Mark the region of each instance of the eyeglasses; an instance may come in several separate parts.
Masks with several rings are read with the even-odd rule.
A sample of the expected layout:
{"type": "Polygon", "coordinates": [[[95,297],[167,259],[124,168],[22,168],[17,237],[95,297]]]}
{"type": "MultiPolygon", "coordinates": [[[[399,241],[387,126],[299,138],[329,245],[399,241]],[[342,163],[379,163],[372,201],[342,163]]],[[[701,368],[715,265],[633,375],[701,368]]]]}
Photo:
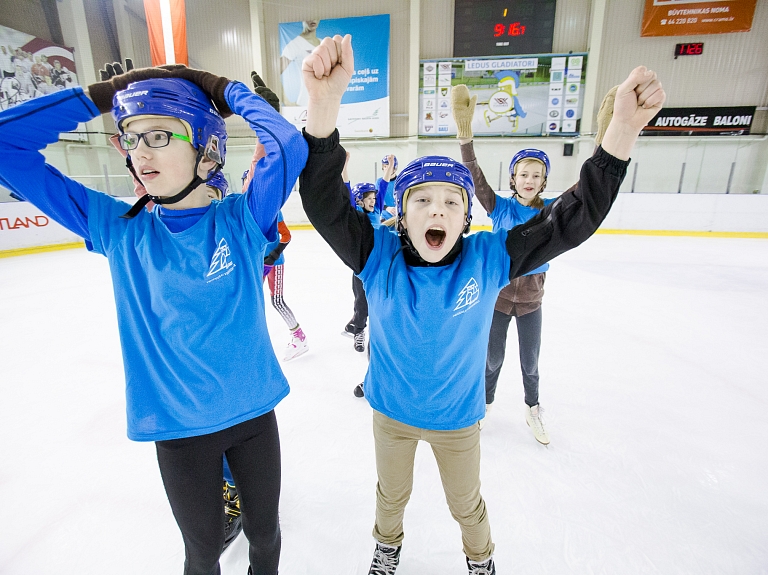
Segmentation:
{"type": "Polygon", "coordinates": [[[133,150],[137,148],[141,139],[143,139],[146,145],[151,148],[160,148],[168,146],[171,138],[179,139],[191,143],[189,136],[174,133],[170,131],[162,130],[152,130],[142,133],[131,133],[127,132],[122,134],[118,137],[118,141],[122,149],[128,151],[133,150]]]}

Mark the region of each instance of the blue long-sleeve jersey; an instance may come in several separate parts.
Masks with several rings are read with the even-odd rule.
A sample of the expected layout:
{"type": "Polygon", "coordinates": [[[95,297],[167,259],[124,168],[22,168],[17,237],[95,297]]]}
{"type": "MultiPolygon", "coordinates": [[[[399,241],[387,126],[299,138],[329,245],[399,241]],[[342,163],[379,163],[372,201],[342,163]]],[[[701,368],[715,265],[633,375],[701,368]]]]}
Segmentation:
{"type": "Polygon", "coordinates": [[[108,257],[113,283],[125,371],[128,435],[133,440],[164,440],[213,433],[268,412],[290,391],[276,358],[266,329],[262,283],[264,251],[269,239],[276,238],[276,218],[306,160],[308,148],[302,136],[264,101],[240,83],[231,83],[224,92],[229,106],[252,126],[267,151],[246,194],[234,194],[205,208],[186,210],[157,209],[150,213],[144,210],[131,220],[120,218],[127,204],[74,182],[46,163],[41,150],[58,139],[58,135],[100,114],[79,87],[32,100],[0,113],[0,183],[24,197],[50,217],[84,238],[89,248],[108,257]]]}

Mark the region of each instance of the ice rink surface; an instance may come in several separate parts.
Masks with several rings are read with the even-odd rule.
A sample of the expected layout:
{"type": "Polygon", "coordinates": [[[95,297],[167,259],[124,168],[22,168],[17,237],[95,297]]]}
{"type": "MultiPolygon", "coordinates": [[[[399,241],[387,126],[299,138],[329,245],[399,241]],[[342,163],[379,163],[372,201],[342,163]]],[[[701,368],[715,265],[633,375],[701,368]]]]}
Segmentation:
{"type": "MultiPolygon", "coordinates": [[[[498,574],[721,574],[750,575],[768,572],[768,240],[597,235],[577,249],[554,260],[545,287],[540,398],[552,443],[548,449],[536,443],[523,418],[523,393],[513,326],[494,408],[482,432],[482,491],[489,508],[498,574]]],[[[182,574],[183,546],[163,490],[152,444],[127,441],[125,430],[124,380],[107,259],[77,249],[0,259],[0,568],[2,575],[93,575],[182,574]]],[[[281,575],[365,575],[372,556],[375,476],[370,407],[351,393],[366,371],[366,360],[340,332],[352,313],[351,275],[314,231],[296,231],[286,254],[285,298],[308,336],[310,353],[283,365],[293,391],[277,408],[283,454],[281,575]]],[[[405,538],[398,575],[466,575],[459,530],[448,511],[430,448],[422,443],[417,453],[414,491],[405,516],[405,538]]],[[[242,535],[222,557],[223,575],[246,575],[248,546],[242,535]]],[[[266,317],[279,358],[290,338],[282,319],[270,307],[266,317]]]]}

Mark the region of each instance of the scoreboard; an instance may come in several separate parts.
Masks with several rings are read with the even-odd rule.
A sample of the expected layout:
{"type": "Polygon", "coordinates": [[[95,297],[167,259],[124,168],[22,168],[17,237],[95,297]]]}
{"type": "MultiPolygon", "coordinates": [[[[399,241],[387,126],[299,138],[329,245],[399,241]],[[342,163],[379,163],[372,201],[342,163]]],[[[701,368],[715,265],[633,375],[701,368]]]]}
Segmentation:
{"type": "Polygon", "coordinates": [[[552,52],[556,4],[556,0],[455,0],[453,57],[473,57],[499,55],[542,54],[552,52]]]}

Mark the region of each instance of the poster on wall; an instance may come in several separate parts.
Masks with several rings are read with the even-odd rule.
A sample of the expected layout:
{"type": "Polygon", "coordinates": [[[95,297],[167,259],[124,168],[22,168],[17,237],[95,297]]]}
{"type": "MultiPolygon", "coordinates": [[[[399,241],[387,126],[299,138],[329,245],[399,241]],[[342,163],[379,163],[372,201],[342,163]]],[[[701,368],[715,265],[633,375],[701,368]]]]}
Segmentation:
{"type": "Polygon", "coordinates": [[[750,31],[756,6],[757,0],[646,0],[641,32],[642,37],[715,34],[750,31]]]}
{"type": "Polygon", "coordinates": [[[0,109],[6,109],[42,95],[79,85],[75,69],[73,49],[60,46],[28,34],[0,25],[0,109]]]}
{"type": "Polygon", "coordinates": [[[312,20],[279,24],[282,115],[299,129],[306,125],[307,92],[301,72],[302,60],[327,36],[352,34],[356,70],[342,99],[337,126],[341,137],[389,137],[389,45],[390,15],[385,15],[336,19],[312,20]]]}
{"type": "Polygon", "coordinates": [[[672,136],[709,136],[732,135],[749,135],[756,108],[755,106],[740,106],[732,107],[663,108],[643,130],[640,135],[647,136],[651,135],[672,136]]]}
{"type": "Polygon", "coordinates": [[[579,133],[583,107],[583,98],[587,59],[587,53],[543,54],[525,56],[431,60],[421,60],[420,81],[420,107],[419,136],[456,136],[457,130],[451,114],[451,90],[455,85],[466,84],[472,96],[478,96],[472,124],[473,134],[480,136],[511,135],[517,136],[574,135],[579,133]]]}

